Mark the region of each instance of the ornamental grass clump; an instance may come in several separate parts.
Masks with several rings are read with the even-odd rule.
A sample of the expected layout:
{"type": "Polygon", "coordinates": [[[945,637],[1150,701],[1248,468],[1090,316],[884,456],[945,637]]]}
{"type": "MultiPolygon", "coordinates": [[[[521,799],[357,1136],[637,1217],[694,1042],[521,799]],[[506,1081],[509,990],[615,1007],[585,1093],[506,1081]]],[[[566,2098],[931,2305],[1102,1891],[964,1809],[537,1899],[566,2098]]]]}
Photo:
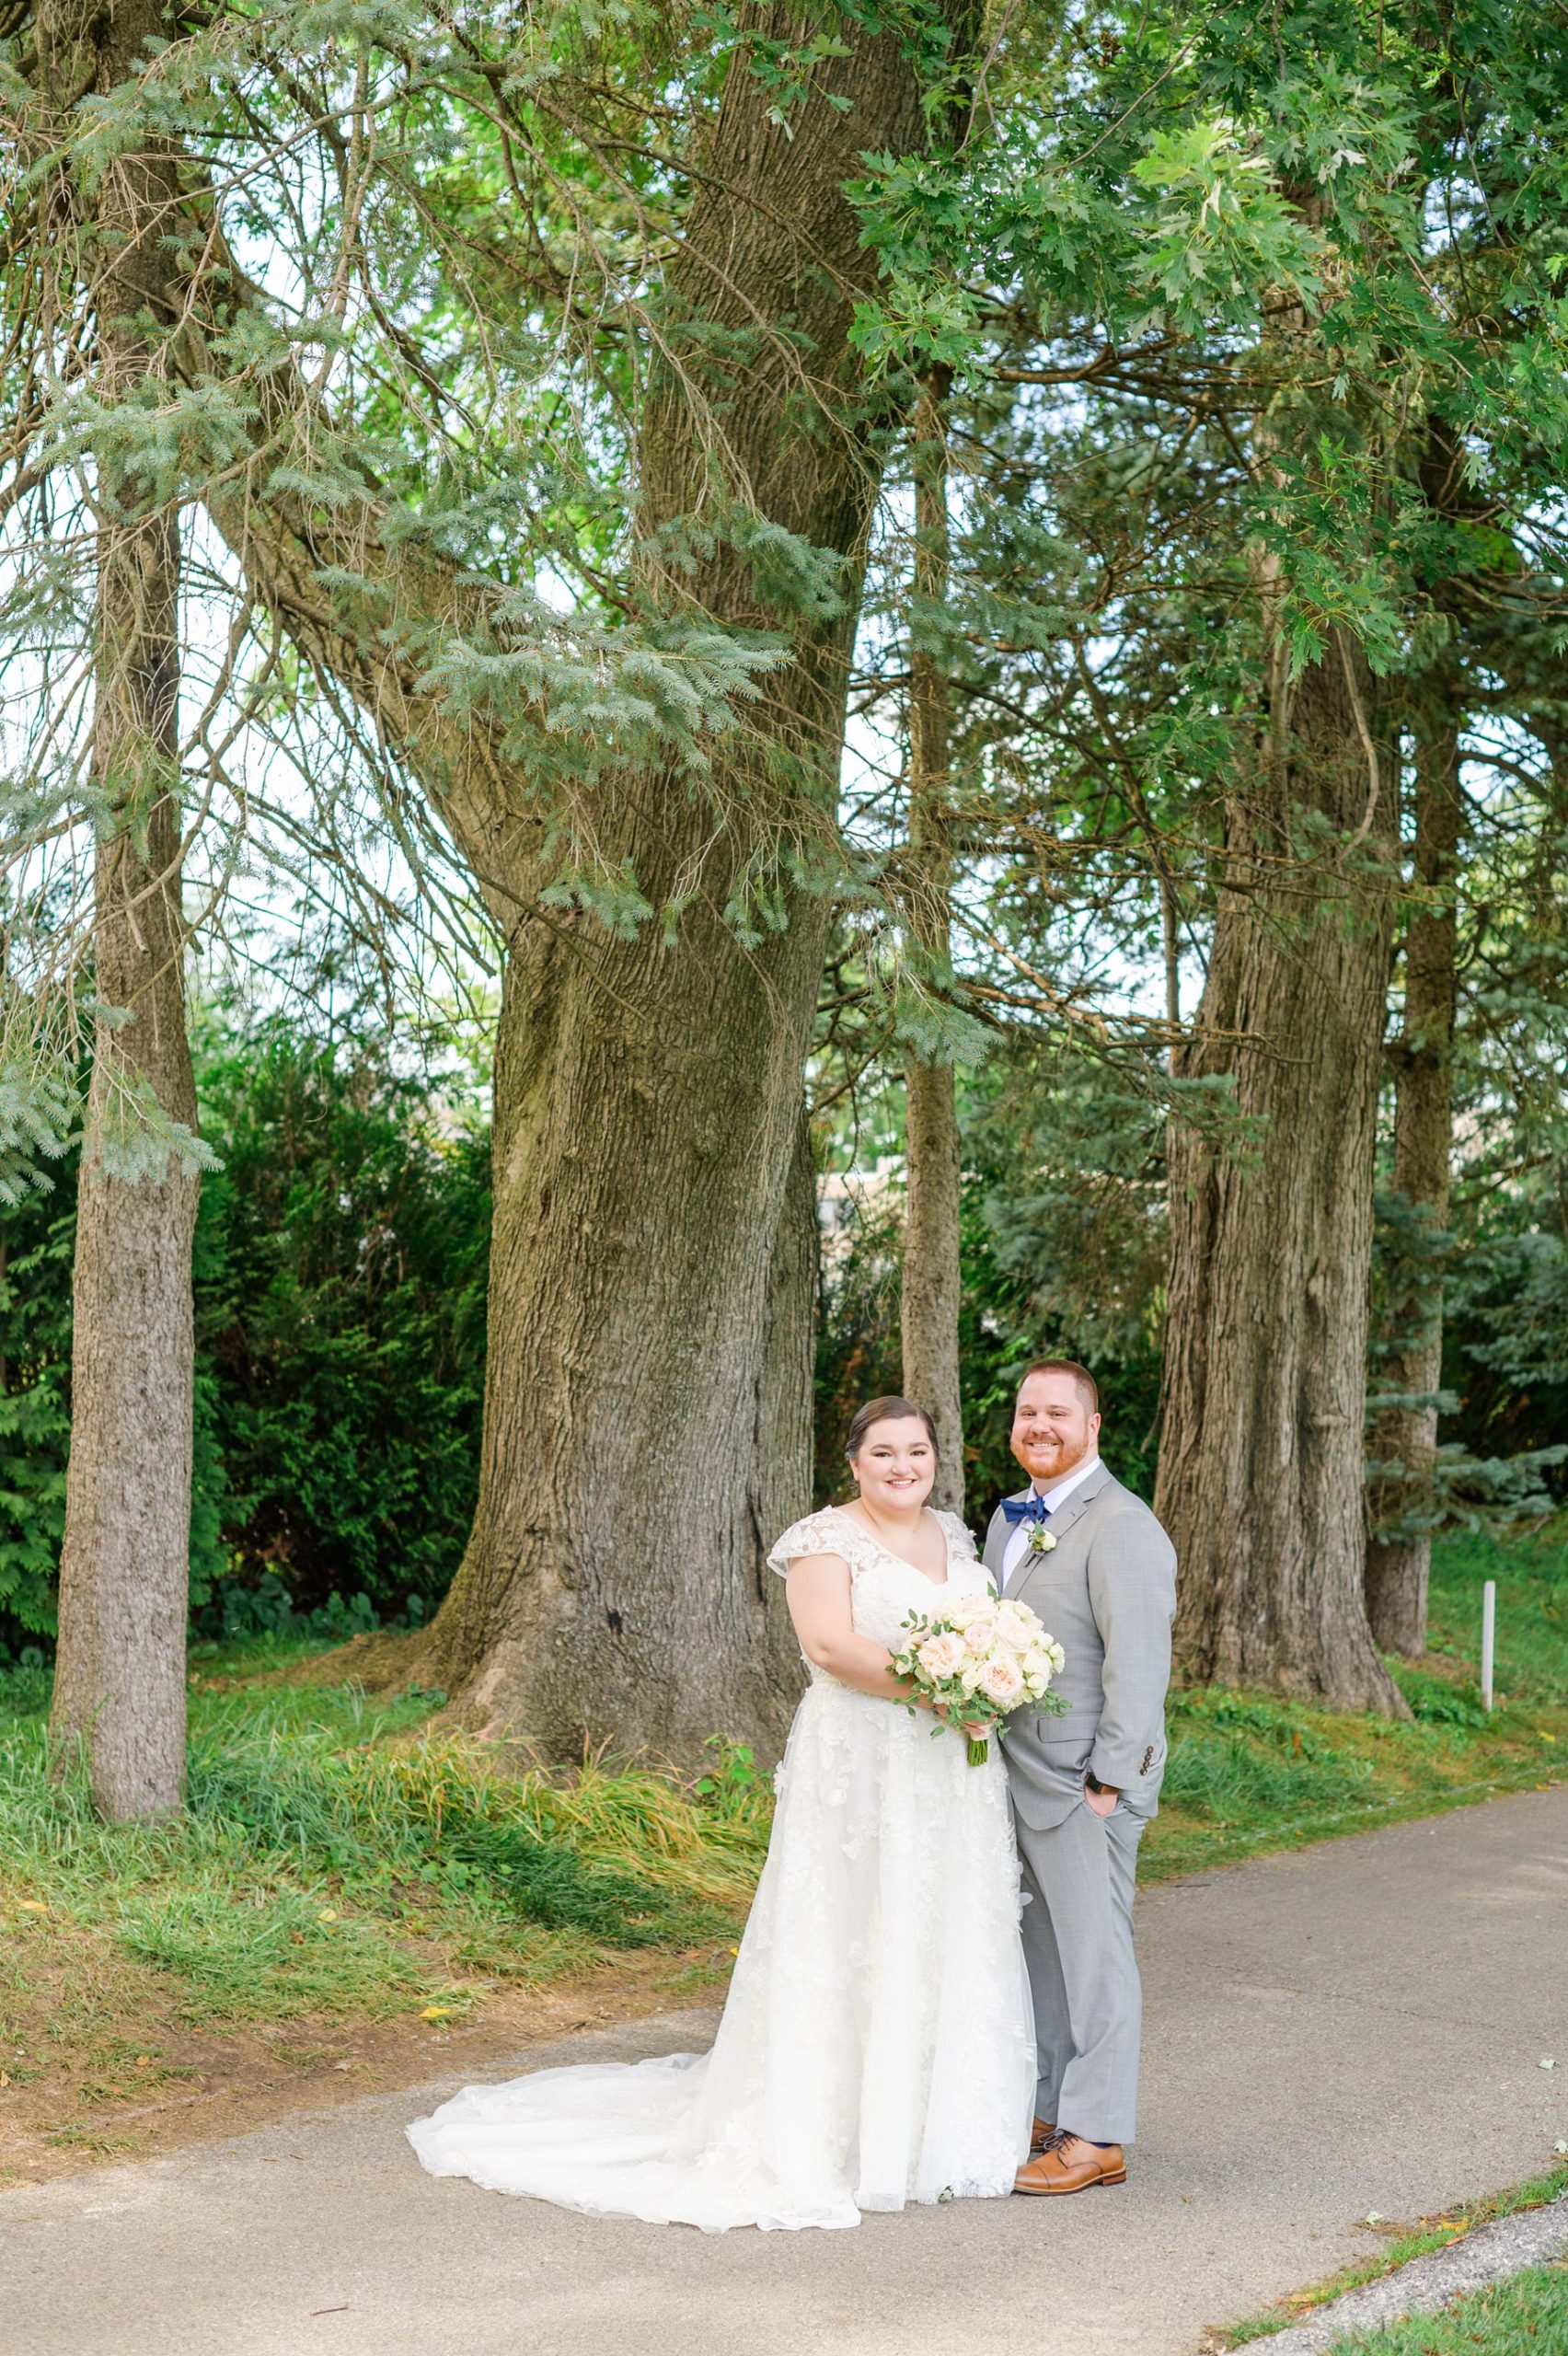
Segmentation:
{"type": "Polygon", "coordinates": [[[412,1695],[373,1710],[355,1689],[280,1685],[194,1695],[186,1813],[157,1824],[106,1827],[95,1814],[78,1762],[48,1750],[45,1680],[27,1670],[0,1676],[0,1892],[30,1920],[71,1926],[177,1980],[189,2017],[261,2017],[312,2010],[378,2013],[460,1995],[453,1973],[532,1979],[590,1964],[608,1951],[732,1939],[766,1849],[768,1794],[745,1754],[721,1746],[713,1769],[695,1785],[658,1765],[591,1757],[573,1771],[552,1770],[520,1748],[422,1727],[438,1696],[412,1695]]]}

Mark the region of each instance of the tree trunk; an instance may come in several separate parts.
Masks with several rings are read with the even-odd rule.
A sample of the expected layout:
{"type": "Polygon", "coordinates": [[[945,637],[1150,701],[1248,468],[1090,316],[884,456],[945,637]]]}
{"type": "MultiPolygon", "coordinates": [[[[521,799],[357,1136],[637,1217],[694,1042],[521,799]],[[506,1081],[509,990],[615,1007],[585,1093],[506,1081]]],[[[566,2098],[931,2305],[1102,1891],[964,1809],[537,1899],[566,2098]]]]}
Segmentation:
{"type": "Polygon", "coordinates": [[[778,1737],[795,1693],[772,1637],[762,1581],[769,1511],[809,1502],[799,1301],[811,1299],[812,1263],[781,1217],[801,1125],[801,1072],[824,945],[822,912],[801,907],[765,963],[740,946],[720,917],[706,913],[669,949],[650,930],[629,944],[583,927],[570,942],[543,930],[515,943],[506,971],[495,1074],[494,1189],[484,1433],[477,1519],[456,1580],[430,1633],[432,1673],[485,1726],[517,1726],[560,1755],[603,1737],[689,1751],[711,1733],[778,1737]]]}
{"type": "Polygon", "coordinates": [[[1171,1249],[1157,1508],[1173,1536],[1182,1568],[1177,1641],[1187,1673],[1399,1714],[1403,1705],[1373,1645],[1364,1606],[1363,1444],[1377,1101],[1390,956],[1394,828],[1386,756],[1375,752],[1367,722],[1372,686],[1361,656],[1343,641],[1289,693],[1280,658],[1274,687],[1272,743],[1251,808],[1235,805],[1210,963],[1193,1041],[1178,1060],[1184,1077],[1234,1075],[1236,1110],[1253,1132],[1238,1151],[1175,1125],[1170,1154],[1171,1249]],[[1325,824],[1338,841],[1330,849],[1310,830],[1325,824]]]}
{"type": "MultiPolygon", "coordinates": [[[[124,461],[99,461],[92,783],[99,804],[93,944],[98,1018],[79,1187],[74,1282],[72,1414],[52,1733],[84,1742],[95,1803],[112,1822],[163,1815],[183,1800],[193,1366],[190,1251],[199,1182],[189,1153],[136,1144],[144,1121],[194,1131],[197,1106],[185,1024],[178,755],[179,543],[177,514],[154,506],[124,461]],[[162,1166],[139,1180],[125,1174],[128,1149],[162,1166]]],[[[152,152],[117,156],[98,186],[88,244],[98,318],[98,396],[121,400],[148,370],[151,353],[137,318],[146,278],[164,279],[174,182],[167,157],[152,152]]],[[[161,19],[146,8],[44,21],[40,41],[54,87],[109,90],[123,79],[161,19]]]]}
{"type": "MultiPolygon", "coordinates": [[[[936,1425],[940,1461],[932,1503],[962,1515],[964,1496],[959,1325],[962,1288],[960,1249],[961,1163],[954,1065],[911,1053],[905,1059],[906,1210],[901,1307],[905,1395],[927,1409],[936,1425]]],[[[950,563],[945,404],[951,371],[940,367],[926,381],[917,406],[914,454],[916,543],[911,642],[908,924],[913,958],[924,980],[941,990],[951,982],[951,888],[950,722],[948,689],[934,619],[947,595],[950,563]]]]}
{"type": "MultiPolygon", "coordinates": [[[[494,1202],[485,1426],[478,1517],[461,1567],[430,1634],[430,1669],[478,1724],[517,1727],[559,1754],[598,1738],[689,1753],[712,1733],[744,1734],[776,1750],[798,1691],[798,1660],[783,1640],[761,1558],[778,1516],[809,1497],[806,1321],[813,1297],[801,1158],[802,1068],[830,928],[824,898],[790,888],[787,928],[744,946],[722,914],[757,842],[750,812],[782,787],[819,809],[836,794],[848,672],[876,471],[868,445],[835,417],[855,383],[848,331],[868,264],[842,186],[865,149],[913,150],[923,141],[918,87],[896,37],[863,38],[785,133],[767,120],[768,96],[744,61],[732,69],[672,294],[674,308],[732,329],[785,322],[807,361],[810,396],[768,344],[728,378],[724,456],[766,518],[842,559],[837,615],[793,620],[793,661],[775,676],[754,740],[718,747],[716,791],[732,812],[721,840],[676,778],[634,781],[619,844],[655,904],[695,871],[702,885],[672,946],[651,929],[628,942],[584,922],[518,925],[510,945],[497,1053],[494,1202]]],[[[652,395],[641,446],[640,532],[650,572],[662,525],[701,507],[707,453],[686,389],[670,375],[652,395]]],[[[678,590],[729,628],[778,626],[746,558],[723,546],[678,590]]]]}
{"type": "MultiPolygon", "coordinates": [[[[1372,1449],[1379,1463],[1402,1469],[1373,1493],[1372,1510],[1418,1519],[1430,1509],[1438,1413],[1431,1399],[1440,1387],[1443,1330],[1442,1262],[1448,1207],[1452,1128],[1452,1043],[1457,999],[1457,915],[1452,892],[1462,827],[1458,721],[1450,692],[1426,718],[1416,743],[1414,876],[1423,898],[1411,917],[1406,944],[1403,1029],[1396,1052],[1394,1189],[1411,1220],[1403,1253],[1412,1276],[1406,1297],[1389,1305],[1411,1335],[1402,1351],[1379,1370],[1379,1387],[1421,1403],[1389,1405],[1378,1416],[1372,1449]]],[[[1425,1649],[1431,1537],[1425,1529],[1409,1536],[1372,1537],[1366,1558],[1366,1602],[1374,1635],[1380,1648],[1419,1660],[1425,1649]]]]}
{"type": "Polygon", "coordinates": [[[931,1503],[961,1515],[964,1509],[964,1472],[959,1345],[961,1284],[959,1258],[961,1174],[954,1067],[910,1057],[905,1065],[907,1196],[901,1302],[904,1391],[906,1397],[928,1409],[936,1426],[940,1461],[931,1503]]]}
{"type": "MultiPolygon", "coordinates": [[[[654,354],[637,456],[639,571],[646,591],[742,630],[789,629],[792,651],[742,733],[719,741],[700,794],[684,774],[640,772],[606,784],[598,832],[610,866],[624,860],[650,901],[685,904],[675,937],[616,938],[581,914],[540,909],[538,766],[513,726],[448,704],[426,684],[430,635],[486,618],[482,596],[437,554],[388,525],[368,481],[363,514],[273,489],[272,468],[310,438],[312,396],[276,369],[257,379],[259,498],[235,472],[210,491],[212,512],[256,590],[309,655],[340,679],[424,785],[507,937],[495,1072],[494,1208],[485,1424],[476,1524],[448,1599],[418,1649],[418,1673],[442,1681],[471,1724],[520,1729],[559,1754],[594,1738],[686,1751],[718,1730],[778,1745],[799,1679],[760,1556],[772,1515],[809,1496],[809,1425],[801,1383],[812,1296],[800,1153],[803,1062],[829,931],[825,898],[784,877],[775,905],[786,922],[744,943],[725,914],[765,859],[781,812],[809,842],[831,821],[877,462],[848,329],[875,268],[844,191],[868,152],[918,152],[926,143],[921,83],[904,38],[847,26],[847,55],[823,61],[786,129],[746,52],[733,60],[662,300],[664,357],[654,354]],[[839,557],[836,609],[795,609],[726,528],[737,497],[767,523],[839,557]],[[719,534],[689,572],[670,569],[671,525],[712,506],[719,534]]],[[[969,0],[947,0],[943,12],[960,48],[974,30],[969,0]]],[[[748,12],[766,36],[799,30],[791,9],[748,12]]],[[[180,364],[195,378],[207,364],[194,330],[180,364]]]]}

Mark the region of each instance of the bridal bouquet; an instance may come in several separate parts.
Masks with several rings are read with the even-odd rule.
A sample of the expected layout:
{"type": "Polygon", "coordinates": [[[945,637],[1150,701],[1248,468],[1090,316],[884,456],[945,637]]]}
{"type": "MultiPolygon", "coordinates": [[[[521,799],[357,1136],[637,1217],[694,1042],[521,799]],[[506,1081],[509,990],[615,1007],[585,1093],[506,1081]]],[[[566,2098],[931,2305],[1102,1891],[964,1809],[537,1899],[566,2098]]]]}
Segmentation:
{"type": "MultiPolygon", "coordinates": [[[[1049,1715],[1060,1715],[1067,1704],[1051,1689],[1051,1680],[1064,1668],[1065,1655],[1027,1604],[999,1599],[989,1590],[954,1603],[939,1615],[908,1614],[906,1643],[891,1659],[894,1675],[910,1680],[917,1691],[944,1704],[944,1713],[951,1721],[997,1723],[1027,1703],[1049,1715]]],[[[983,1764],[988,1754],[988,1735],[969,1740],[968,1756],[971,1765],[983,1764]]]]}

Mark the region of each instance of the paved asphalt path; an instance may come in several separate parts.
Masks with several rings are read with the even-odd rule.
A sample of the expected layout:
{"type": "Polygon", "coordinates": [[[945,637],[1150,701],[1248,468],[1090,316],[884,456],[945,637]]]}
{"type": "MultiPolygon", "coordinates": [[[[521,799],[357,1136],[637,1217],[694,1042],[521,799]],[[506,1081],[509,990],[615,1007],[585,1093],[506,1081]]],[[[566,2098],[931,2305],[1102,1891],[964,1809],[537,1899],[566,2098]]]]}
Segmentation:
{"type": "MultiPolygon", "coordinates": [[[[1196,2356],[1207,2327],[1234,2319],[1378,2246],[1363,2218],[1410,2219],[1538,2172],[1568,2130],[1568,1785],[1201,1877],[1147,1892],[1138,1913],[1147,2002],[1144,2131],[1127,2188],[1057,2201],[966,2202],[868,2219],[854,2232],[702,2236],[691,2230],[592,2221],[421,2175],[399,2130],[456,2085],[453,2078],[146,2162],[0,2196],[0,2348],[13,2356],[902,2356],[938,2347],[1048,2356],[1196,2356]]],[[[578,2058],[631,2058],[706,2041],[713,2015],[673,2015],[520,2053],[519,2068],[578,2058]]]]}

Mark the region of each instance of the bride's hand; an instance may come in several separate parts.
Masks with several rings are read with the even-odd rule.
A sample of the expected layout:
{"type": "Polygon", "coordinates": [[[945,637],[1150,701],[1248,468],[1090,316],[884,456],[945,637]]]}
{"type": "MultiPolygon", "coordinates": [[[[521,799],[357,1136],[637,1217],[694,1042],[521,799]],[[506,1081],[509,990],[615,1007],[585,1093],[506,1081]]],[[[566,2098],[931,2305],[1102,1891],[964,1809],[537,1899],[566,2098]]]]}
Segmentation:
{"type": "Polygon", "coordinates": [[[962,1732],[968,1739],[977,1741],[988,1738],[991,1731],[990,1722],[983,1720],[974,1721],[959,1719],[952,1716],[950,1704],[942,1698],[921,1696],[935,1714],[962,1732]]]}

